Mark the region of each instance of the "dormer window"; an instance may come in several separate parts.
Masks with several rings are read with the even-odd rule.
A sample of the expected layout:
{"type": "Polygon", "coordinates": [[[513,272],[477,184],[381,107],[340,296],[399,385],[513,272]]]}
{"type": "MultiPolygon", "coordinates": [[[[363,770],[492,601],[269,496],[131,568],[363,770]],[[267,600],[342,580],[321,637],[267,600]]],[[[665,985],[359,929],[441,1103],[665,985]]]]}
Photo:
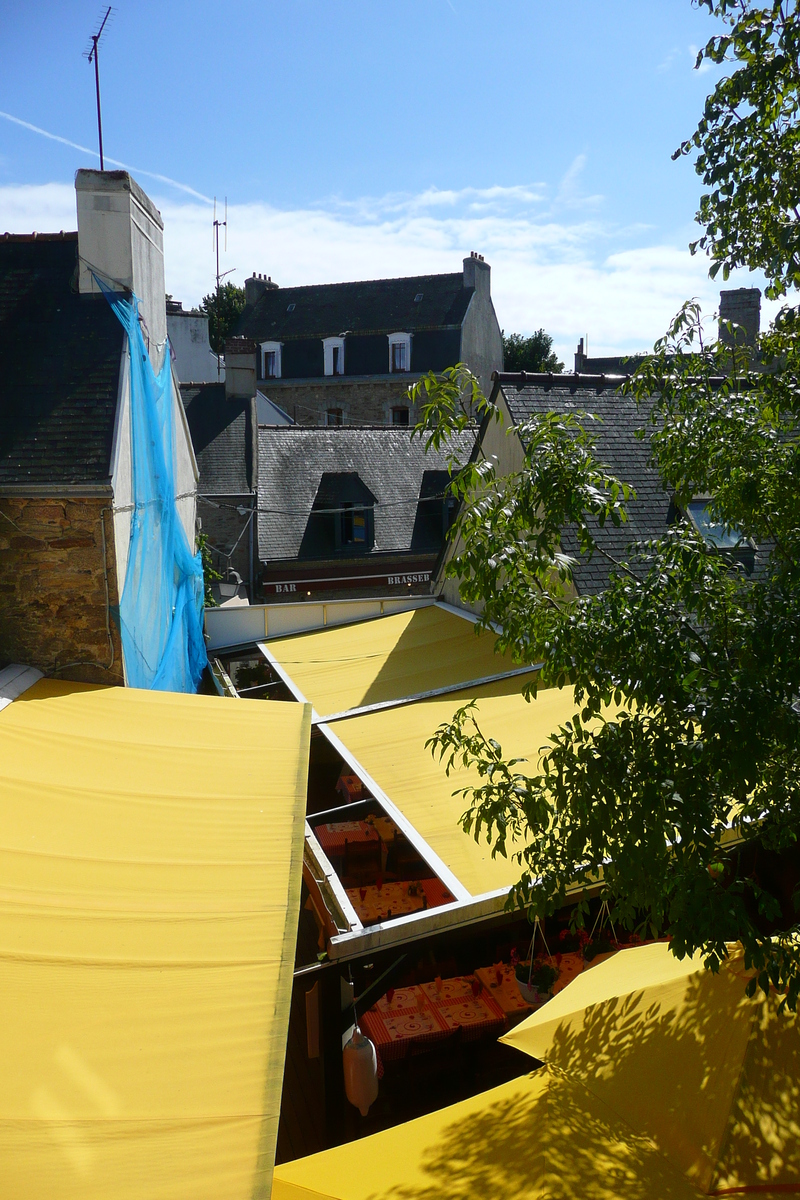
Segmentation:
{"type": "Polygon", "coordinates": [[[330,337],[323,340],[324,362],[324,374],[327,376],[344,374],[345,339],[341,337],[330,337]]]}
{"type": "Polygon", "coordinates": [[[694,499],[687,506],[687,514],[700,535],[707,544],[715,549],[732,550],[739,546],[744,540],[741,531],[733,526],[727,526],[716,521],[710,514],[710,502],[705,499],[694,499]]]}
{"type": "Polygon", "coordinates": [[[410,371],[411,349],[411,335],[407,333],[388,334],[389,350],[389,367],[390,373],[401,373],[410,371]]]}
{"type": "Polygon", "coordinates": [[[266,342],[261,344],[261,356],[262,378],[264,379],[281,378],[281,354],[282,344],[278,342],[266,342]]]}

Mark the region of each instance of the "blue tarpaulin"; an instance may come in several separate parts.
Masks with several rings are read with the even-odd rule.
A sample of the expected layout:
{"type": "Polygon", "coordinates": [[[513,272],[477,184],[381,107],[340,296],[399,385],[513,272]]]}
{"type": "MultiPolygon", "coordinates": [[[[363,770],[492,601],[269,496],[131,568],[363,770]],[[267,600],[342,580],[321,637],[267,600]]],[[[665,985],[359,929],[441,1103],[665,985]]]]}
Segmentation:
{"type": "Polygon", "coordinates": [[[195,692],[207,659],[202,629],[203,607],[203,572],[200,552],[193,556],[177,511],[173,398],[169,345],[165,345],[164,364],[156,376],[141,332],[136,295],[128,299],[97,281],[127,334],[130,359],[130,387],[132,498],[131,532],[124,586],[120,600],[120,628],[127,683],[131,687],[180,692],[195,692]]]}

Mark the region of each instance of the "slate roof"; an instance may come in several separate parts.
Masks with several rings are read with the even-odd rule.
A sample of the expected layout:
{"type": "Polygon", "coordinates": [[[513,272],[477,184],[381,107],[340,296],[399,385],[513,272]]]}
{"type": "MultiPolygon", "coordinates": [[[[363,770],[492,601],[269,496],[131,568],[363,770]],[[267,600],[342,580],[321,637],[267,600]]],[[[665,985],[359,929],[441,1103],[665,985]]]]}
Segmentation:
{"type": "Polygon", "coordinates": [[[77,294],[77,232],[57,235],[0,235],[0,485],[77,484],[108,482],[124,331],[103,296],[77,294]]]}
{"type": "Polygon", "coordinates": [[[339,336],[344,333],[379,333],[402,332],[461,325],[474,289],[463,287],[463,272],[414,277],[272,289],[265,291],[253,305],[244,309],[236,330],[237,335],[261,341],[299,338],[339,336]],[[421,294],[422,299],[415,303],[415,297],[421,294]]]}
{"type": "MultiPolygon", "coordinates": [[[[369,503],[370,493],[375,499],[373,552],[398,552],[439,549],[419,542],[414,531],[420,532],[419,500],[431,495],[430,483],[444,477],[430,474],[447,470],[447,453],[426,453],[420,438],[411,439],[410,431],[387,427],[259,427],[259,509],[258,532],[259,556],[262,561],[290,560],[302,557],[301,546],[307,533],[312,506],[334,506],[337,498],[350,498],[357,503],[369,503]]],[[[465,430],[452,444],[461,461],[466,461],[472,451],[477,430],[465,430]]]]}
{"type": "Polygon", "coordinates": [[[204,496],[242,495],[251,493],[251,430],[249,401],[231,400],[225,398],[225,383],[182,385],[180,389],[199,472],[198,492],[204,496]]]}
{"type": "MultiPolygon", "coordinates": [[[[636,488],[637,498],[627,504],[628,521],[618,529],[611,526],[595,530],[598,544],[618,559],[632,542],[661,536],[676,519],[675,507],[662,485],[658,472],[648,465],[649,438],[638,439],[634,433],[647,425],[647,413],[638,408],[633,400],[610,388],[598,392],[595,388],[560,386],[527,386],[521,389],[503,382],[503,393],[515,423],[520,424],[532,416],[553,411],[562,413],[584,411],[600,419],[586,425],[594,440],[598,457],[613,475],[636,488]]],[[[591,559],[580,557],[574,580],[580,592],[593,595],[608,586],[609,564],[596,553],[591,559]]],[[[565,552],[578,556],[575,535],[566,529],[562,542],[565,552]]]]}

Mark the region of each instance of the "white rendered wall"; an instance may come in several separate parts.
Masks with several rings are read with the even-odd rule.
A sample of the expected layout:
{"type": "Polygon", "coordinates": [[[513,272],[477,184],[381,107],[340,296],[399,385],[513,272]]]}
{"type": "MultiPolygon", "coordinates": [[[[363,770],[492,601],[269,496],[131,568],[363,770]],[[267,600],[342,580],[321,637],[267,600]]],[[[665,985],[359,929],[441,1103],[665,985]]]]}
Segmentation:
{"type": "Polygon", "coordinates": [[[93,270],[111,290],[132,290],[139,299],[144,334],[155,369],[160,367],[167,335],[163,246],[163,224],[160,214],[144,191],[126,171],[101,172],[82,169],[77,172],[76,182],[79,248],[79,289],[81,293],[100,292],[93,270]]]}
{"type": "Polygon", "coordinates": [[[176,372],[181,383],[225,382],[225,370],[223,365],[219,374],[217,370],[217,358],[210,349],[208,330],[208,318],[205,314],[187,313],[167,313],[167,326],[176,372]]]}

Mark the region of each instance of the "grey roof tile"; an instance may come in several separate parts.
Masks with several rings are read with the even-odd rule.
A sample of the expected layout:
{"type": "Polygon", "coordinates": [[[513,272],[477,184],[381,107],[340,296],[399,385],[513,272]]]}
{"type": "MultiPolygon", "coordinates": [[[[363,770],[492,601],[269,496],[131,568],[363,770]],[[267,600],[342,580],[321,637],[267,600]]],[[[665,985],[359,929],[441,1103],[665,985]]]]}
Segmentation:
{"type": "Polygon", "coordinates": [[[0,237],[0,485],[97,483],[108,481],[124,332],[103,296],[79,295],[75,283],[77,264],[77,233],[31,237],[0,237]]]}
{"type": "Polygon", "coordinates": [[[244,310],[236,330],[237,335],[261,341],[297,338],[338,336],[345,332],[360,333],[401,332],[461,325],[474,289],[463,287],[463,273],[447,274],[265,290],[255,304],[244,310]],[[422,299],[415,303],[415,298],[421,294],[422,299]]]}
{"type": "Polygon", "coordinates": [[[251,492],[250,448],[251,440],[250,406],[248,401],[226,399],[224,382],[196,385],[181,385],[180,389],[199,472],[198,491],[204,495],[243,495],[251,492]]]}
{"type": "MultiPolygon", "coordinates": [[[[675,519],[674,505],[663,487],[658,473],[649,463],[649,437],[637,438],[636,431],[647,427],[648,413],[637,407],[632,399],[610,389],[598,393],[595,389],[560,387],[526,387],[521,389],[505,384],[502,391],[515,422],[521,424],[532,416],[553,411],[564,413],[584,411],[599,420],[588,421],[586,427],[594,439],[599,460],[614,476],[634,487],[637,498],[627,503],[628,521],[619,528],[608,526],[594,529],[598,545],[619,559],[633,542],[661,536],[675,519]]],[[[580,592],[594,594],[607,587],[610,565],[599,553],[589,558],[579,556],[574,578],[580,592]]],[[[564,551],[577,557],[577,543],[573,532],[566,530],[562,542],[564,551]]]]}
{"type": "MultiPolygon", "coordinates": [[[[359,489],[353,500],[369,503],[364,488],[375,497],[374,522],[374,551],[399,552],[432,548],[418,544],[420,527],[418,517],[420,500],[431,495],[431,480],[441,487],[442,477],[430,473],[446,471],[447,456],[444,452],[426,454],[421,439],[410,437],[410,431],[385,427],[345,427],[331,428],[288,426],[259,428],[259,500],[258,533],[259,555],[262,561],[287,560],[305,556],[301,551],[313,506],[326,506],[332,496],[343,496],[341,488],[359,489]]],[[[460,461],[466,461],[472,449],[477,430],[467,430],[452,443],[460,461]]]]}

